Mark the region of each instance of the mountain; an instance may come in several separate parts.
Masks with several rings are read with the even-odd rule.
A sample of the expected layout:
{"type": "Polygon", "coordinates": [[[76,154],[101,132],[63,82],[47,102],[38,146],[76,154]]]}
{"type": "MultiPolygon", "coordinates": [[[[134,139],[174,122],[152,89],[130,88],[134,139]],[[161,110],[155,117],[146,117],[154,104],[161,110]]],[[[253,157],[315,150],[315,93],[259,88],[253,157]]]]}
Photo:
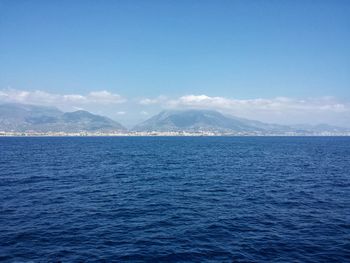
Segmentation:
{"type": "Polygon", "coordinates": [[[160,132],[171,131],[177,131],[196,132],[201,131],[224,132],[271,132],[288,132],[293,130],[290,127],[281,125],[262,123],[262,122],[250,120],[224,115],[216,111],[208,110],[198,110],[193,109],[189,110],[173,110],[163,111],[133,128],[134,131],[156,131],[160,132]]]}
{"type": "Polygon", "coordinates": [[[255,135],[253,134],[268,135],[320,135],[324,134],[341,135],[350,135],[350,129],[332,126],[327,124],[311,125],[298,125],[290,126],[265,123],[258,121],[240,118],[233,116],[225,115],[219,112],[211,110],[205,110],[191,109],[189,110],[171,110],[163,111],[138,125],[133,128],[133,131],[150,132],[154,131],[157,132],[212,132],[234,134],[241,133],[255,135]]]}
{"type": "MultiPolygon", "coordinates": [[[[223,114],[219,112],[211,110],[205,110],[192,109],[188,110],[171,110],[163,111],[138,125],[133,128],[132,131],[141,132],[190,132],[194,133],[203,132],[209,132],[231,134],[264,135],[320,135],[324,134],[329,135],[350,135],[350,129],[342,128],[324,124],[314,125],[302,124],[289,126],[265,123],[258,121],[245,119],[223,114]]],[[[0,132],[63,132],[67,133],[84,132],[128,132],[120,123],[103,116],[96,115],[86,111],[80,110],[72,112],[63,112],[53,107],[40,106],[21,104],[8,103],[6,104],[0,104],[0,132]]]]}
{"type": "Polygon", "coordinates": [[[100,132],[127,131],[121,124],[106,117],[96,115],[86,111],[81,110],[73,112],[63,112],[53,107],[38,106],[32,105],[8,103],[6,104],[0,104],[0,131],[29,132],[89,132],[100,132]]]}
{"type": "Polygon", "coordinates": [[[319,124],[315,125],[305,124],[299,124],[295,125],[292,125],[292,128],[310,132],[320,132],[339,133],[346,133],[350,131],[350,129],[348,128],[341,127],[329,125],[330,124],[319,124]]]}

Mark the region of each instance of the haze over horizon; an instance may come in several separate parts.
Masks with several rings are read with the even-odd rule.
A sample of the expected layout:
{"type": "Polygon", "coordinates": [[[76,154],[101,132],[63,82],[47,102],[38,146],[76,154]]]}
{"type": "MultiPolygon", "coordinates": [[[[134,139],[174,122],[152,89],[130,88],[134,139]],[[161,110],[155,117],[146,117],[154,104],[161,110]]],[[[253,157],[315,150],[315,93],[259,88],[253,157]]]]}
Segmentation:
{"type": "Polygon", "coordinates": [[[350,128],[350,2],[344,1],[155,1],[0,1],[0,103],[11,102],[54,106],[65,111],[83,109],[115,119],[128,126],[135,124],[165,109],[184,109],[188,108],[211,109],[237,116],[272,123],[286,124],[307,123],[316,124],[321,122],[350,128]]]}

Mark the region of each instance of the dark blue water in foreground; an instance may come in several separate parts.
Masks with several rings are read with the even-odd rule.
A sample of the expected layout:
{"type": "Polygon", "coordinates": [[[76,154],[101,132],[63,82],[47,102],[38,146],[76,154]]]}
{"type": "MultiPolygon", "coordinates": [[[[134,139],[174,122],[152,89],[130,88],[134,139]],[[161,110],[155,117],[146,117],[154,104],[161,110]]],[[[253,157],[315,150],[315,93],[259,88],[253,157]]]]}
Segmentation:
{"type": "Polygon", "coordinates": [[[11,262],[175,262],[350,262],[350,138],[331,137],[321,138],[255,138],[199,137],[165,138],[161,137],[111,138],[0,138],[0,261],[11,262]]]}

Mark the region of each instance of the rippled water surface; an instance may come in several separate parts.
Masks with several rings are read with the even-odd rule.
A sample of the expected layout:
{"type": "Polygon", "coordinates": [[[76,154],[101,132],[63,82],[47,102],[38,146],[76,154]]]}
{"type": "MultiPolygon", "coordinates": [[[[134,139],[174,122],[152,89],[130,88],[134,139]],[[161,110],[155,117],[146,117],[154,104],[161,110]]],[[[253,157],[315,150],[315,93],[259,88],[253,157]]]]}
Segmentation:
{"type": "Polygon", "coordinates": [[[330,137],[321,138],[233,137],[159,137],[83,138],[0,138],[0,261],[11,262],[175,262],[350,262],[350,138],[330,137]]]}

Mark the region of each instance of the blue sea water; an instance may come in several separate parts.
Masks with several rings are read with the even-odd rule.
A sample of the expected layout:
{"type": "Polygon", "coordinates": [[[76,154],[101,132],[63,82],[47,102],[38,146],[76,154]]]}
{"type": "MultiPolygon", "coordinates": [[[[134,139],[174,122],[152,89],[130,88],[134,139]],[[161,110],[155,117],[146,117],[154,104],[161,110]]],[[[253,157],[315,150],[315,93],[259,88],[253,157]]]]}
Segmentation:
{"type": "Polygon", "coordinates": [[[0,261],[9,262],[253,262],[350,262],[350,138],[339,137],[97,137],[57,138],[0,138],[0,261]]]}

